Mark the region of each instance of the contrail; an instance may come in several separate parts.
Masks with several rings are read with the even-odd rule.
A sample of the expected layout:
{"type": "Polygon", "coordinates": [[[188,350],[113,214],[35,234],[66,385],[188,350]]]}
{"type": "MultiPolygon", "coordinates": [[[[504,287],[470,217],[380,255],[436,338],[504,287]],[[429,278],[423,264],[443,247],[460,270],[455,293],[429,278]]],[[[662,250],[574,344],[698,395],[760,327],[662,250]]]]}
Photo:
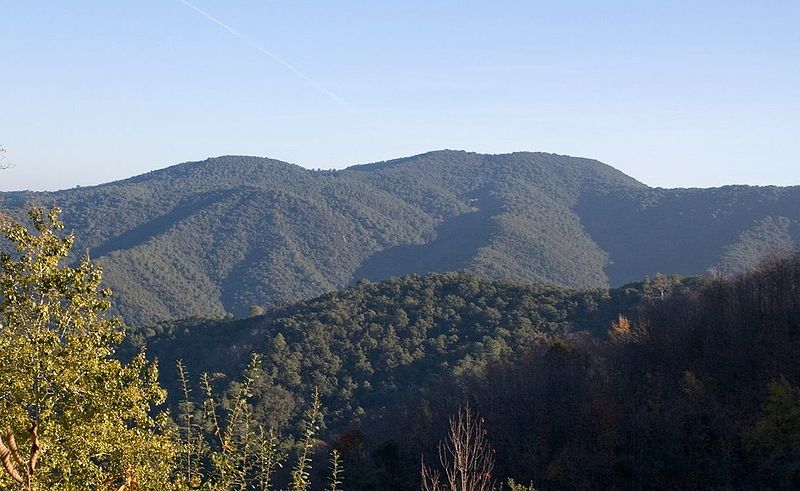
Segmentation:
{"type": "Polygon", "coordinates": [[[178,0],[183,4],[221,27],[234,36],[247,43],[255,49],[271,58],[288,69],[311,86],[326,95],[335,102],[350,111],[354,111],[353,107],[341,98],[300,71],[288,62],[269,50],[265,48],[252,39],[223,22],[186,0],[178,0]]]}

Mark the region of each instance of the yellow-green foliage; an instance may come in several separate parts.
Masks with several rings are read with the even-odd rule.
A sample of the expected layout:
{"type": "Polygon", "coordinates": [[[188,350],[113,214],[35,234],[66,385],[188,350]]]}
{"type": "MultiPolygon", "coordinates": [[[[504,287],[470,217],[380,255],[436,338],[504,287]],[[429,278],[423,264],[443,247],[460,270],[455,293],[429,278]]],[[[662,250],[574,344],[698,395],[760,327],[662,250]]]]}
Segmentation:
{"type": "Polygon", "coordinates": [[[507,484],[509,491],[536,491],[535,487],[534,487],[533,483],[526,485],[516,483],[513,479],[509,478],[507,484]]]}
{"type": "Polygon", "coordinates": [[[781,375],[777,380],[770,382],[768,386],[768,394],[761,417],[750,427],[743,432],[744,441],[751,450],[761,457],[763,465],[780,484],[781,488],[795,488],[800,479],[800,390],[781,375]]]}
{"type": "Polygon", "coordinates": [[[343,484],[341,454],[336,448],[331,451],[330,465],[331,475],[329,481],[329,491],[339,491],[343,488],[338,487],[343,484]]]}
{"type": "Polygon", "coordinates": [[[248,400],[252,397],[252,387],[260,371],[260,357],[255,353],[243,375],[243,381],[231,384],[227,398],[216,395],[212,386],[212,377],[205,373],[200,377],[204,396],[202,411],[198,411],[191,399],[187,371],[182,362],[178,361],[178,371],[183,393],[180,416],[181,429],[180,435],[183,446],[179,476],[188,488],[215,491],[242,489],[270,490],[272,483],[272,474],[281,466],[287,455],[279,448],[281,443],[274,431],[265,429],[255,423],[248,400]]]}
{"type": "Polygon", "coordinates": [[[102,272],[85,257],[73,266],[65,265],[74,241],[73,235],[63,237],[57,232],[63,227],[56,208],[47,213],[40,209],[29,212],[35,230],[13,223],[3,228],[3,233],[12,249],[0,254],[0,458],[0,489],[47,490],[131,489],[135,487],[141,491],[171,489],[170,479],[178,446],[174,438],[160,430],[159,418],[152,418],[154,405],[163,403],[166,394],[157,381],[157,367],[140,354],[127,365],[112,357],[115,347],[124,337],[120,321],[104,315],[109,306],[110,292],[99,288],[102,272]]]}
{"type": "MultiPolygon", "coordinates": [[[[314,388],[311,407],[309,408],[304,421],[304,435],[300,443],[297,461],[291,475],[291,482],[290,491],[306,491],[310,489],[311,483],[310,473],[312,462],[312,457],[316,443],[316,435],[320,428],[319,421],[321,414],[321,408],[320,397],[318,389],[314,388]]],[[[338,467],[336,471],[338,475],[338,467]]]]}

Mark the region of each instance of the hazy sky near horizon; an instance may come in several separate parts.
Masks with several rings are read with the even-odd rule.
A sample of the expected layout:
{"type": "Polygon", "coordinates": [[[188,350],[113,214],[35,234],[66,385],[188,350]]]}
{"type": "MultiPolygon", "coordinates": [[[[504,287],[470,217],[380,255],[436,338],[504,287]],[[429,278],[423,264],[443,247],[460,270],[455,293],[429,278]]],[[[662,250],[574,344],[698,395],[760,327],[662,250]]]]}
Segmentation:
{"type": "Polygon", "coordinates": [[[800,1],[562,1],[249,1],[173,0],[113,2],[102,0],[69,2],[0,0],[0,142],[14,168],[0,172],[0,190],[68,188],[120,179],[182,162],[229,154],[261,155],[313,168],[336,168],[448,148],[490,153],[542,151],[599,159],[650,185],[667,187],[714,186],[733,183],[799,185],[800,175],[800,1]]]}

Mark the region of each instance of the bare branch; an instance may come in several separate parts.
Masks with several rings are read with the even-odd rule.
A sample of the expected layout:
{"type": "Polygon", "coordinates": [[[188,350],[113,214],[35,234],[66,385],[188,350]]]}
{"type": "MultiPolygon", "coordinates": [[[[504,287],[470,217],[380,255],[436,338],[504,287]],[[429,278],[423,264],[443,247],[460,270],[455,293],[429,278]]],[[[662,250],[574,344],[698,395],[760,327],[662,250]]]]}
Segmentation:
{"type": "MultiPolygon", "coordinates": [[[[11,449],[0,439],[0,461],[11,479],[12,479],[19,484],[25,484],[25,481],[16,468],[11,460],[16,460],[11,449]]],[[[10,429],[6,429],[5,437],[8,442],[8,435],[11,434],[13,439],[13,433],[10,429]]]]}
{"type": "Polygon", "coordinates": [[[5,437],[6,438],[7,446],[11,453],[16,468],[23,469],[23,470],[27,468],[23,462],[19,449],[16,443],[15,435],[11,429],[7,429],[5,437]]]}
{"type": "Polygon", "coordinates": [[[421,474],[423,491],[438,491],[442,489],[449,491],[491,491],[494,487],[494,480],[492,476],[494,468],[494,456],[483,425],[483,419],[478,417],[468,406],[459,410],[456,416],[450,418],[450,430],[447,440],[439,444],[439,452],[440,464],[444,470],[445,486],[441,487],[441,478],[438,471],[432,471],[422,463],[421,474]]]}
{"type": "Polygon", "coordinates": [[[28,473],[31,477],[34,473],[39,459],[41,455],[41,448],[39,442],[38,425],[35,421],[33,421],[29,430],[31,438],[31,456],[29,462],[28,469],[28,473]]]}
{"type": "Polygon", "coordinates": [[[9,163],[5,161],[5,156],[6,152],[4,148],[0,145],[0,170],[7,169],[12,167],[12,164],[9,163]]]}
{"type": "Polygon", "coordinates": [[[424,456],[421,461],[421,479],[422,491],[439,491],[440,489],[441,476],[438,470],[433,470],[427,467],[424,462],[424,456]]]}

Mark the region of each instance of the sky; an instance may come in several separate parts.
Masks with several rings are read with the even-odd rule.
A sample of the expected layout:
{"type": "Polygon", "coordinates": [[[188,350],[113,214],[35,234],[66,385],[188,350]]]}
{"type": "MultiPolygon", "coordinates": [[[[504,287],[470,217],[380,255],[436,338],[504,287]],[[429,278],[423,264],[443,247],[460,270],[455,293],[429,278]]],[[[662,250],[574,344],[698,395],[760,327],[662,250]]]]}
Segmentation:
{"type": "Polygon", "coordinates": [[[650,185],[664,187],[705,187],[729,184],[800,185],[800,1],[534,1],[406,0],[324,1],[239,0],[25,1],[0,0],[0,141],[13,168],[0,171],[0,190],[50,190],[97,184],[184,162],[231,154],[267,156],[311,168],[339,168],[447,148],[489,153],[540,151],[599,159],[650,185]]]}

